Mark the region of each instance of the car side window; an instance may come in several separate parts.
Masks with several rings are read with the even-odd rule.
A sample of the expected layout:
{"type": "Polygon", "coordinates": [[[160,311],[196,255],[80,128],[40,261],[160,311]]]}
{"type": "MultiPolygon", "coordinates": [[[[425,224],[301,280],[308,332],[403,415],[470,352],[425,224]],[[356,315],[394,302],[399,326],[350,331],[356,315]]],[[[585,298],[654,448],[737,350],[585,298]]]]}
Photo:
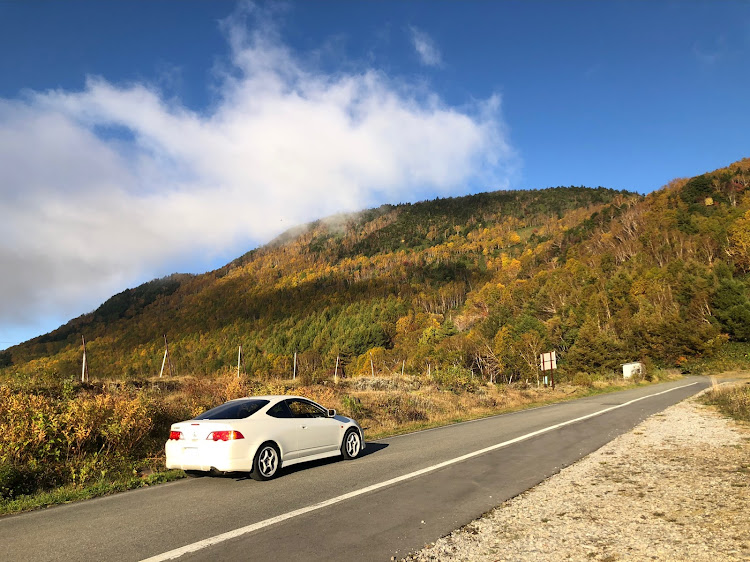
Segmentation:
{"type": "Polygon", "coordinates": [[[309,402],[300,400],[289,400],[288,403],[289,408],[295,418],[306,418],[327,417],[327,412],[321,408],[309,402]]]}
{"type": "Polygon", "coordinates": [[[277,418],[290,418],[294,417],[292,413],[287,405],[287,401],[281,401],[269,409],[267,412],[268,415],[277,418]]]}

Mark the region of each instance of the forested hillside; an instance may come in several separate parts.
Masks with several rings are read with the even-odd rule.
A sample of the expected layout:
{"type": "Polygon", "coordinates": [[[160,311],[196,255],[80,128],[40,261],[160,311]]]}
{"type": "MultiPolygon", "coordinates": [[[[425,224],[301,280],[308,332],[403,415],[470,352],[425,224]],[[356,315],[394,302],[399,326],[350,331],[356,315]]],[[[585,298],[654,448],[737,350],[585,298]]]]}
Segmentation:
{"type": "Polygon", "coordinates": [[[290,378],[296,351],[299,376],[315,381],[331,377],[338,357],[345,375],[404,373],[446,377],[460,385],[474,380],[496,382],[536,378],[539,352],[556,350],[562,377],[588,377],[617,369],[622,362],[637,360],[669,366],[715,351],[728,339],[743,341],[750,338],[750,306],[744,281],[750,268],[750,159],[691,179],[677,180],[645,197],[601,188],[565,187],[525,191],[504,191],[411,204],[389,205],[357,214],[330,217],[299,228],[213,272],[202,275],[174,275],[116,295],[93,312],[76,319],[57,330],[9,350],[0,361],[6,378],[48,380],[81,376],[81,335],[86,336],[91,379],[140,379],[158,375],[167,333],[175,371],[181,375],[214,374],[236,365],[239,344],[244,349],[244,369],[252,379],[290,378]]]}

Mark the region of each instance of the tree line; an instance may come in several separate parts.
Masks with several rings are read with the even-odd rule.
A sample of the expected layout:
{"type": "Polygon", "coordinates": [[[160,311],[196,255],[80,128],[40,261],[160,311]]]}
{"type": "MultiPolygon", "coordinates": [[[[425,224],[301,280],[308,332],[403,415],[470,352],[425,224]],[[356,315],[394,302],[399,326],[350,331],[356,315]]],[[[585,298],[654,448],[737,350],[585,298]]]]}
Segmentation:
{"type": "Polygon", "coordinates": [[[118,294],[96,310],[51,333],[9,350],[0,360],[5,377],[69,377],[80,371],[80,333],[86,333],[91,366],[102,378],[145,377],[156,374],[163,352],[161,335],[168,332],[178,372],[209,375],[236,364],[238,344],[243,346],[247,376],[265,378],[290,376],[290,358],[297,352],[301,374],[321,378],[328,377],[338,356],[349,374],[370,372],[423,374],[450,373],[453,379],[508,383],[518,379],[537,380],[539,353],[557,350],[561,376],[571,378],[616,370],[621,363],[638,360],[669,366],[716,352],[726,340],[745,341],[750,337],[750,304],[747,297],[747,276],[750,271],[750,199],[746,192],[750,163],[746,160],[696,178],[677,180],[647,196],[598,188],[575,187],[491,193],[380,208],[312,223],[249,253],[217,271],[195,276],[173,276],[118,294]]]}

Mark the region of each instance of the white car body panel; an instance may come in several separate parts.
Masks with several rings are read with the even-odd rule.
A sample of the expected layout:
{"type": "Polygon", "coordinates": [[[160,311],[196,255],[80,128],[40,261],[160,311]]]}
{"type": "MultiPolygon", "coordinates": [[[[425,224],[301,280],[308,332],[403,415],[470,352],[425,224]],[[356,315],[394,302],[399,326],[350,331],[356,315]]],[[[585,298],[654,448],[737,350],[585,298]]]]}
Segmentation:
{"type": "Polygon", "coordinates": [[[340,445],[343,434],[338,423],[331,418],[314,418],[301,420],[298,442],[297,444],[300,455],[305,456],[314,455],[339,450],[340,445]]]}
{"type": "Polygon", "coordinates": [[[181,431],[182,438],[168,440],[165,445],[167,468],[200,471],[218,470],[223,472],[252,471],[254,457],[259,447],[269,441],[275,443],[279,450],[282,467],[308,461],[340,455],[344,437],[349,428],[354,428],[361,434],[363,450],[365,445],[362,429],[355,421],[343,416],[306,418],[283,418],[273,417],[266,412],[280,402],[291,400],[301,400],[325,410],[322,406],[310,400],[297,396],[260,396],[243,398],[237,401],[250,399],[267,400],[267,404],[245,419],[219,420],[188,420],[171,425],[171,431],[181,431]],[[207,438],[212,431],[239,431],[245,438],[225,441],[214,441],[207,438]]]}

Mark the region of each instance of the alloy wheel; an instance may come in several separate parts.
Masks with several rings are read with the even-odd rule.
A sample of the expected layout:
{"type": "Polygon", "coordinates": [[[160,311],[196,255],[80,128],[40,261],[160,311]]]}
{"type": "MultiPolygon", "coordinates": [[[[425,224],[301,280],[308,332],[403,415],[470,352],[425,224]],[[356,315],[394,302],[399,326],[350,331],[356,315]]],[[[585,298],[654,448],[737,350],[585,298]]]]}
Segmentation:
{"type": "Polygon", "coordinates": [[[349,433],[346,439],[345,447],[348,455],[353,458],[358,455],[361,447],[360,436],[354,431],[349,433]]]}
{"type": "Polygon", "coordinates": [[[267,446],[261,451],[258,462],[258,466],[261,473],[264,477],[270,477],[275,473],[278,466],[278,455],[275,449],[271,446],[267,446]]]}

